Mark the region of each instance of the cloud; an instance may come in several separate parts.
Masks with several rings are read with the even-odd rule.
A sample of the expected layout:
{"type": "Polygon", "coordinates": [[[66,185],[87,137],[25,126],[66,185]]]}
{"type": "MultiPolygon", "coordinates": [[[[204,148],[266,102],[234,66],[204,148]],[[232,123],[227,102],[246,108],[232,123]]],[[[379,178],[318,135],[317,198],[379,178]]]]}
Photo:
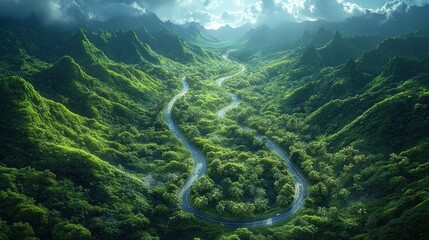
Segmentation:
{"type": "MultiPolygon", "coordinates": [[[[208,5],[202,4],[205,1],[197,0],[180,0],[179,3],[175,7],[175,22],[181,24],[187,22],[198,22],[209,29],[215,29],[227,25],[234,27],[238,27],[247,23],[255,24],[258,20],[263,7],[261,7],[262,1],[257,1],[256,3],[248,4],[246,2],[247,0],[234,0],[228,3],[229,8],[224,6],[226,1],[215,0],[211,0],[208,5]],[[186,10],[186,14],[180,14],[181,10],[186,10]],[[197,10],[190,11],[190,9],[195,9],[197,10]]],[[[171,12],[171,9],[166,9],[166,11],[171,12]]]]}
{"type": "Polygon", "coordinates": [[[41,16],[45,16],[46,20],[54,20],[62,16],[62,8],[61,4],[57,1],[41,1],[23,0],[13,1],[7,0],[5,1],[0,1],[0,15],[2,16],[15,17],[19,18],[29,16],[32,12],[36,13],[41,16]]]}
{"type": "Polygon", "coordinates": [[[424,5],[429,4],[429,0],[403,0],[406,4],[411,5],[415,5],[420,6],[424,5]]]}
{"type": "Polygon", "coordinates": [[[385,3],[381,8],[375,10],[374,12],[384,14],[388,16],[392,15],[394,13],[399,13],[407,11],[407,10],[409,7],[404,1],[400,0],[396,0],[394,1],[385,3]]]}
{"type": "Polygon", "coordinates": [[[212,22],[215,17],[215,16],[207,12],[201,11],[190,11],[185,16],[187,21],[192,22],[197,22],[203,25],[206,25],[212,22]]]}
{"type": "Polygon", "coordinates": [[[425,5],[429,3],[429,0],[394,0],[390,2],[387,2],[381,7],[372,11],[379,14],[382,14],[386,16],[385,20],[383,20],[384,22],[392,19],[395,18],[395,15],[400,14],[404,14],[408,12],[411,6],[416,5],[416,6],[420,6],[425,5]]]}
{"type": "Polygon", "coordinates": [[[357,4],[352,2],[341,0],[316,0],[312,3],[314,6],[314,12],[308,15],[317,19],[321,19],[331,21],[340,21],[348,17],[359,15],[365,13],[365,9],[361,7],[357,4]]]}
{"type": "Polygon", "coordinates": [[[225,25],[229,25],[233,27],[237,27],[247,23],[256,23],[256,19],[253,18],[251,14],[249,14],[244,11],[236,11],[238,12],[230,11],[226,11],[219,15],[212,14],[208,12],[204,11],[190,11],[184,16],[186,17],[182,21],[178,21],[178,23],[193,22],[197,22],[204,26],[208,29],[216,29],[225,25]]]}
{"type": "Polygon", "coordinates": [[[176,14],[176,22],[181,23],[189,21],[195,21],[209,28],[216,28],[227,24],[233,27],[237,27],[247,23],[264,23],[273,26],[289,21],[300,21],[322,19],[329,21],[339,21],[351,16],[363,14],[366,10],[357,4],[346,0],[259,0],[255,1],[245,0],[233,0],[232,2],[220,4],[220,0],[211,0],[207,1],[201,0],[180,0],[176,6],[177,12],[180,12],[180,8],[186,9],[186,15],[181,18],[180,14],[176,14]],[[197,8],[193,11],[189,9],[197,8]]]}
{"type": "Polygon", "coordinates": [[[166,4],[174,4],[178,0],[0,0],[0,16],[5,16],[19,18],[25,17],[33,13],[42,18],[46,23],[55,22],[64,22],[68,23],[73,22],[79,22],[84,20],[93,19],[104,21],[116,16],[127,15],[137,15],[145,13],[147,8],[148,9],[154,10],[166,4]]]}
{"type": "Polygon", "coordinates": [[[146,9],[143,1],[131,1],[109,0],[75,0],[74,2],[79,6],[83,14],[89,18],[98,20],[103,21],[107,20],[113,17],[128,15],[139,15],[145,13],[146,9]]]}
{"type": "Polygon", "coordinates": [[[122,15],[138,15],[152,10],[165,20],[172,20],[179,23],[183,23],[187,21],[196,21],[211,28],[228,24],[235,27],[248,23],[265,23],[269,25],[275,25],[287,21],[300,21],[321,19],[329,21],[340,21],[348,17],[360,15],[368,11],[382,13],[387,15],[401,10],[405,11],[404,4],[413,5],[421,5],[428,4],[429,0],[394,0],[377,9],[366,9],[357,4],[357,0],[0,0],[0,16],[8,16],[21,18],[29,15],[33,12],[47,22],[77,23],[91,19],[103,21],[122,15]]]}

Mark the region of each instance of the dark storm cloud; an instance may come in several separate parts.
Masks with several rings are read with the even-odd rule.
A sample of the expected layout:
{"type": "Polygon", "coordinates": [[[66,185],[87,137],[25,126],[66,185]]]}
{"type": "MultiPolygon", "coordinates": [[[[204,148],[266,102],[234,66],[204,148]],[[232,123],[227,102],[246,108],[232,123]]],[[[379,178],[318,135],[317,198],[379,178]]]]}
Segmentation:
{"type": "Polygon", "coordinates": [[[0,16],[18,17],[18,18],[27,16],[33,12],[35,12],[42,16],[44,16],[47,18],[51,18],[54,13],[56,12],[55,7],[54,1],[44,1],[22,0],[17,1],[9,0],[0,0],[0,16]]]}
{"type": "MultiPolygon", "coordinates": [[[[147,6],[148,9],[152,9],[160,7],[160,6],[169,5],[177,2],[177,0],[142,0],[137,2],[140,2],[146,6],[147,6]]],[[[206,1],[209,2],[208,0],[206,1]]],[[[132,2],[131,0],[130,2],[132,2]]]]}
{"type": "Polygon", "coordinates": [[[19,18],[25,17],[33,13],[40,17],[46,22],[80,22],[88,19],[107,20],[113,17],[124,15],[136,15],[144,13],[146,9],[153,10],[164,5],[175,3],[177,0],[0,0],[0,16],[3,16],[19,18]]]}

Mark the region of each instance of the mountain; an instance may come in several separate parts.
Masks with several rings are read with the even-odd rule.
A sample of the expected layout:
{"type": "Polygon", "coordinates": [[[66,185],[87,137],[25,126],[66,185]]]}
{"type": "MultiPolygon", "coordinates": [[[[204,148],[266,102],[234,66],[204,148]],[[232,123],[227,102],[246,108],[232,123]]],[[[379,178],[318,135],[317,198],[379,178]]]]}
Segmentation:
{"type": "Polygon", "coordinates": [[[146,44],[141,42],[134,31],[130,30],[126,32],[120,31],[113,34],[108,32],[100,33],[101,34],[93,33],[88,36],[94,44],[100,49],[110,58],[116,61],[131,64],[137,64],[146,61],[155,64],[160,64],[162,60],[159,55],[152,50],[150,46],[146,44]]]}
{"type": "Polygon", "coordinates": [[[109,19],[109,20],[103,23],[103,27],[107,28],[107,29],[116,31],[121,30],[133,30],[143,28],[145,28],[152,32],[153,31],[158,31],[166,28],[167,24],[159,19],[156,14],[149,12],[136,16],[131,16],[123,15],[109,19]]]}
{"type": "MultiPolygon", "coordinates": [[[[161,158],[161,153],[166,150],[181,154],[182,150],[162,139],[169,132],[157,119],[166,102],[178,86],[178,80],[175,75],[148,61],[162,58],[139,40],[134,32],[103,32],[104,42],[100,44],[101,37],[95,33],[86,33],[82,28],[64,40],[46,41],[55,35],[40,25],[40,33],[35,26],[26,25],[21,28],[3,27],[2,31],[7,32],[7,40],[17,43],[4,46],[18,49],[18,54],[0,58],[1,69],[0,88],[1,111],[8,114],[1,115],[0,154],[0,186],[0,237],[7,239],[61,239],[72,231],[74,237],[86,239],[92,236],[105,239],[116,238],[125,234],[137,238],[146,238],[157,235],[158,224],[178,209],[177,204],[162,185],[158,190],[150,189],[141,177],[148,162],[161,158]],[[53,54],[47,58],[43,53],[51,50],[53,54]],[[126,51],[123,56],[120,52],[120,43],[126,51]],[[61,56],[55,61],[50,60],[55,56],[61,56]],[[146,65],[135,64],[146,60],[146,65]],[[30,38],[39,35],[44,38],[30,38]],[[130,172],[140,172],[140,176],[130,172]],[[113,226],[110,219],[115,219],[113,226]],[[9,117],[15,119],[11,123],[9,117]]],[[[160,168],[159,175],[166,176],[167,167],[160,163],[154,168],[160,168]]]]}
{"type": "Polygon", "coordinates": [[[401,1],[400,6],[394,10],[388,9],[387,12],[375,13],[367,13],[361,16],[348,19],[336,26],[338,30],[346,34],[361,35],[373,35],[392,36],[404,34],[415,31],[428,26],[425,20],[429,11],[429,5],[417,6],[409,6],[401,1]]]}
{"type": "Polygon", "coordinates": [[[371,74],[380,74],[384,67],[392,57],[397,56],[402,56],[414,59],[420,59],[426,56],[429,49],[427,44],[428,44],[428,36],[420,37],[410,36],[405,38],[399,38],[387,39],[382,42],[377,48],[371,51],[366,52],[359,61],[360,68],[367,72],[371,74]]]}
{"type": "Polygon", "coordinates": [[[284,22],[268,28],[264,27],[263,31],[256,31],[252,29],[246,34],[244,40],[246,40],[251,47],[254,42],[253,47],[266,48],[269,46],[272,48],[292,49],[300,45],[307,43],[308,38],[301,38],[305,32],[313,33],[319,31],[317,34],[321,38],[314,38],[313,45],[317,47],[323,46],[326,40],[330,38],[328,32],[340,32],[348,37],[355,36],[364,36],[368,37],[372,36],[389,37],[401,35],[427,28],[428,26],[426,19],[429,12],[429,5],[417,6],[409,6],[402,2],[397,9],[384,9],[383,11],[375,12],[368,11],[359,16],[352,17],[340,22],[327,22],[322,20],[312,21],[304,21],[299,23],[293,22],[284,22]]]}
{"type": "Polygon", "coordinates": [[[94,63],[102,61],[105,62],[109,61],[106,55],[102,51],[95,47],[95,45],[91,42],[89,40],[86,35],[81,28],[77,33],[73,35],[69,41],[65,51],[73,57],[80,63],[83,65],[90,65],[94,63]]]}
{"type": "Polygon", "coordinates": [[[131,30],[135,32],[140,41],[148,45],[159,54],[178,62],[184,63],[209,61],[214,55],[210,56],[205,52],[200,49],[194,44],[211,41],[201,30],[202,29],[192,24],[180,26],[168,21],[162,22],[155,13],[148,12],[138,16],[122,16],[110,19],[110,20],[102,24],[101,28],[106,29],[109,31],[126,31],[131,30]],[[191,51],[197,51],[194,55],[191,51]],[[169,49],[165,47],[169,45],[169,49]],[[170,44],[163,44],[167,42],[170,44]]]}
{"type": "Polygon", "coordinates": [[[317,49],[310,42],[306,48],[302,50],[302,54],[300,62],[301,63],[309,65],[330,66],[335,66],[340,65],[350,58],[357,58],[361,56],[365,51],[371,50],[377,46],[380,40],[376,37],[352,37],[346,38],[340,32],[336,32],[332,39],[322,47],[317,49]]]}
{"type": "MultiPolygon", "coordinates": [[[[375,104],[364,112],[357,118],[342,129],[332,137],[333,144],[350,144],[357,135],[359,139],[366,139],[365,144],[382,144],[377,147],[377,151],[398,152],[408,149],[420,144],[427,137],[423,133],[428,126],[429,115],[415,108],[415,106],[421,104],[426,106],[429,102],[429,98],[418,89],[424,85],[424,79],[429,75],[428,61],[427,59],[420,62],[410,61],[396,56],[387,66],[385,70],[379,77],[369,84],[371,87],[371,93],[380,94],[390,91],[392,95],[383,96],[381,101],[375,104]]],[[[362,143],[355,143],[358,145],[362,143]]]]}
{"type": "Polygon", "coordinates": [[[39,20],[36,16],[32,15],[27,18],[19,20],[16,20],[8,18],[0,18],[0,56],[3,58],[13,57],[13,55],[17,54],[21,51],[24,51],[32,56],[36,56],[41,59],[47,61],[54,61],[60,54],[60,42],[63,42],[67,38],[67,34],[61,31],[54,29],[43,28],[39,20]]]}
{"type": "MultiPolygon", "coordinates": [[[[246,41],[246,45],[250,47],[260,47],[269,46],[275,44],[278,39],[273,40],[273,35],[272,31],[273,31],[268,25],[264,24],[256,28],[249,31],[244,38],[246,41]]],[[[281,36],[277,36],[275,37],[279,37],[281,36]]]]}
{"type": "MultiPolygon", "coordinates": [[[[62,105],[42,97],[31,85],[22,78],[12,77],[0,79],[0,97],[3,103],[1,108],[16,120],[11,123],[4,115],[0,119],[2,128],[1,141],[2,148],[0,152],[2,164],[8,164],[0,167],[2,179],[0,211],[2,221],[23,223],[10,225],[2,224],[1,232],[12,238],[20,239],[33,237],[48,238],[64,237],[63,233],[69,233],[73,228],[73,237],[88,238],[95,229],[106,229],[107,225],[102,218],[116,218],[118,223],[114,228],[125,231],[126,222],[138,220],[140,232],[135,234],[144,235],[141,230],[151,228],[150,217],[151,195],[145,184],[139,179],[117,168],[99,157],[114,154],[125,154],[119,150],[114,150],[107,128],[98,120],[81,117],[69,111],[62,105]],[[123,196],[117,199],[113,196],[125,191],[134,196],[123,196]],[[85,227],[81,225],[82,221],[89,221],[94,223],[85,227]],[[130,206],[140,206],[131,213],[130,206]],[[122,213],[110,210],[115,208],[122,209],[122,213]],[[17,181],[21,183],[19,190],[15,185],[17,181]],[[71,217],[81,216],[71,222],[71,217]],[[13,215],[5,214],[12,211],[13,215]]],[[[99,237],[119,236],[120,232],[112,233],[99,232],[99,237]]]]}
{"type": "Polygon", "coordinates": [[[335,66],[343,63],[351,57],[357,58],[361,52],[362,53],[364,49],[360,50],[354,45],[349,43],[346,38],[344,38],[342,34],[338,32],[336,32],[331,41],[324,47],[319,50],[321,56],[326,65],[331,66],[335,66]]]}
{"type": "Polygon", "coordinates": [[[204,30],[208,33],[207,34],[217,39],[224,41],[230,41],[239,40],[245,36],[247,32],[251,30],[253,25],[249,24],[245,24],[241,26],[234,28],[229,25],[226,25],[219,28],[215,30],[204,30]]]}
{"type": "Polygon", "coordinates": [[[308,21],[297,23],[283,23],[278,26],[244,26],[234,29],[228,26],[215,31],[207,30],[197,23],[178,24],[161,20],[151,12],[135,16],[119,16],[104,22],[91,19],[83,20],[81,25],[49,25],[33,15],[21,19],[1,18],[0,26],[0,239],[179,239],[428,239],[429,233],[429,175],[429,39],[426,20],[427,6],[410,7],[398,0],[378,10],[340,22],[308,21]],[[180,192],[186,182],[196,177],[189,190],[189,204],[209,219],[225,218],[240,228],[208,222],[185,207],[180,192]],[[242,224],[252,218],[263,226],[256,228],[242,224]],[[190,150],[206,161],[201,166],[194,166],[195,155],[190,150]],[[169,107],[175,129],[164,118],[169,107]],[[219,78],[225,80],[221,86],[215,83],[219,78]],[[218,113],[229,108],[222,119],[218,113]],[[304,202],[294,199],[304,194],[304,202]]]}
{"type": "MultiPolygon", "coordinates": [[[[366,71],[364,62],[368,59],[367,53],[356,61],[350,59],[341,68],[330,73],[319,75],[318,80],[309,82],[285,97],[283,104],[289,109],[298,109],[300,105],[307,101],[307,111],[312,111],[308,118],[308,123],[312,125],[319,123],[321,128],[330,133],[335,133],[332,137],[333,145],[340,147],[352,144],[352,139],[360,139],[354,144],[370,147],[377,143],[377,150],[390,152],[402,151],[416,144],[426,136],[419,134],[427,127],[425,123],[428,116],[419,112],[413,112],[413,106],[418,103],[426,104],[426,98],[421,96],[418,89],[424,85],[423,80],[429,73],[428,57],[429,49],[425,50],[425,54],[421,54],[422,49],[411,52],[405,50],[411,46],[418,48],[417,44],[409,44],[416,39],[412,37],[405,39],[395,39],[387,40],[380,44],[374,52],[384,49],[383,56],[396,56],[384,63],[383,70],[379,72],[380,75],[372,77],[366,71]],[[404,140],[403,131],[413,135],[409,140],[404,140]],[[401,124],[404,128],[392,130],[392,124],[401,124]],[[394,42],[394,49],[386,47],[394,42]],[[310,96],[321,96],[317,99],[312,100],[310,96]],[[415,129],[411,130],[413,124],[417,124],[415,129]],[[398,48],[406,51],[399,53],[398,48]],[[380,129],[374,132],[370,129],[380,129]],[[403,112],[398,115],[397,111],[403,112]],[[373,143],[367,145],[368,141],[373,143]]],[[[301,59],[308,59],[305,64],[311,64],[311,59],[316,59],[316,50],[312,48],[305,53],[301,59]]],[[[336,45],[340,50],[342,45],[336,45]]]]}
{"type": "Polygon", "coordinates": [[[59,46],[77,31],[89,32],[88,36],[92,44],[96,44],[98,48],[114,60],[137,64],[145,61],[154,64],[159,64],[161,60],[158,55],[162,55],[175,61],[184,63],[209,61],[213,58],[219,58],[220,56],[210,52],[204,51],[194,44],[203,41],[211,40],[197,31],[191,32],[178,25],[168,22],[162,22],[154,13],[149,13],[138,16],[123,16],[112,19],[106,22],[100,22],[94,21],[85,23],[82,28],[59,30],[58,26],[47,27],[43,27],[43,23],[34,15],[23,20],[7,19],[0,19],[0,29],[3,33],[0,38],[0,41],[4,43],[2,53],[7,54],[11,57],[19,52],[18,46],[28,54],[50,62],[54,61],[59,57],[64,54],[64,49],[59,46]],[[122,48],[120,51],[117,49],[125,47],[125,53],[122,48]],[[171,44],[164,45],[165,42],[170,42],[171,44]],[[165,46],[171,47],[166,50],[165,46]],[[12,33],[10,29],[14,29],[12,33]],[[17,33],[21,30],[21,34],[17,33]],[[12,44],[15,42],[19,44],[12,44]]]}
{"type": "Polygon", "coordinates": [[[319,48],[323,46],[329,42],[334,36],[334,34],[329,31],[328,31],[323,27],[321,27],[312,37],[310,42],[308,44],[313,46],[317,48],[319,48]]]}
{"type": "MultiPolygon", "coordinates": [[[[429,180],[427,173],[427,155],[429,151],[429,138],[427,133],[429,128],[428,99],[429,53],[427,36],[408,34],[391,38],[382,38],[370,36],[343,36],[338,31],[329,42],[320,48],[309,45],[291,50],[280,50],[275,48],[268,54],[263,50],[258,50],[250,57],[248,68],[253,73],[228,83],[228,88],[245,103],[229,116],[244,126],[249,126],[289,151],[289,155],[311,181],[311,203],[319,207],[316,211],[303,213],[302,219],[307,219],[312,223],[285,223],[284,227],[275,227],[270,229],[289,229],[291,232],[275,232],[279,238],[352,239],[387,239],[391,238],[408,239],[425,239],[429,234],[426,230],[417,233],[415,229],[427,229],[428,210],[427,194],[422,192],[429,180]],[[320,229],[306,237],[294,231],[305,229],[309,230],[315,226],[320,229]],[[357,221],[353,233],[346,230],[351,221],[357,221]]],[[[306,34],[307,43],[312,34],[306,34]]]]}

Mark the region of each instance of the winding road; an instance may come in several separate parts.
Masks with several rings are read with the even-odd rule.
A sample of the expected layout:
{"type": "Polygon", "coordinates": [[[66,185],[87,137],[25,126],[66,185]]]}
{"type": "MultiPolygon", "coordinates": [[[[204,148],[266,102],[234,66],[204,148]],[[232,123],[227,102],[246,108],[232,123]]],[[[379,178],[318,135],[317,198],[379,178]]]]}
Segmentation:
{"type": "MultiPolygon", "coordinates": [[[[247,219],[225,219],[203,213],[196,209],[192,204],[190,197],[190,189],[193,184],[207,172],[207,161],[203,153],[192,144],[186,138],[181,132],[172,117],[172,107],[178,99],[186,94],[189,88],[186,78],[182,78],[183,87],[180,93],[175,96],[169,103],[164,113],[164,119],[171,131],[187,149],[191,154],[194,161],[194,168],[191,174],[188,178],[185,183],[179,191],[179,195],[182,197],[181,207],[184,211],[192,214],[197,218],[201,220],[223,225],[228,227],[239,228],[253,228],[270,226],[284,221],[289,219],[303,208],[306,198],[310,195],[308,190],[309,184],[299,169],[293,163],[287,154],[275,143],[259,134],[255,137],[265,142],[266,146],[279,155],[285,162],[291,175],[292,175],[295,183],[295,195],[292,204],[288,207],[272,215],[259,218],[247,219]]],[[[232,93],[228,93],[232,99],[232,103],[228,106],[218,111],[217,115],[221,118],[225,118],[225,113],[230,110],[239,105],[240,101],[238,97],[232,93]]],[[[240,64],[241,68],[239,72],[235,74],[217,79],[216,82],[220,87],[224,80],[245,72],[245,67],[240,64]]],[[[223,57],[229,61],[228,57],[229,51],[223,57]]],[[[245,127],[241,127],[245,130],[249,131],[252,129],[245,127]]]]}

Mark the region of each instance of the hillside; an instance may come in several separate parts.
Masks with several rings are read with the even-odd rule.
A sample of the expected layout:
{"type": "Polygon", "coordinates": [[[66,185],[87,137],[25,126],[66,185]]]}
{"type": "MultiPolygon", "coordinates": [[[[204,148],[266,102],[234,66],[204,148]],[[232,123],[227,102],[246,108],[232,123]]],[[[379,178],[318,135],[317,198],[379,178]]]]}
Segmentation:
{"type": "Polygon", "coordinates": [[[377,46],[371,38],[347,38],[338,33],[322,49],[309,46],[302,50],[278,53],[269,58],[259,58],[265,63],[256,65],[257,60],[250,63],[255,69],[250,76],[242,76],[226,84],[243,102],[230,116],[241,124],[252,128],[281,144],[308,176],[310,183],[311,205],[319,209],[304,213],[299,219],[307,219],[307,223],[291,223],[270,229],[275,232],[290,229],[283,237],[300,236],[306,239],[305,235],[293,235],[297,229],[317,227],[316,231],[308,235],[315,238],[364,239],[388,239],[396,235],[401,239],[423,239],[429,234],[425,231],[417,233],[414,229],[425,229],[427,224],[422,220],[427,217],[428,211],[418,212],[427,207],[426,194],[421,192],[428,180],[425,174],[427,167],[429,116],[426,110],[428,103],[428,60],[427,37],[405,36],[384,40],[377,46]],[[353,233],[344,230],[351,220],[356,228],[353,233]],[[361,212],[355,216],[356,208],[361,212]],[[402,195],[405,191],[410,195],[402,195]]]}
{"type": "Polygon", "coordinates": [[[399,0],[371,9],[352,0],[324,2],[261,1],[249,4],[245,1],[50,1],[43,2],[13,1],[0,2],[0,239],[95,240],[114,239],[240,240],[327,239],[352,240],[429,239],[429,164],[429,38],[426,18],[429,5],[408,5],[399,0]],[[206,26],[225,26],[215,30],[205,30],[206,26]]]}
{"type": "MultiPolygon", "coordinates": [[[[159,117],[165,102],[173,94],[169,89],[178,85],[176,76],[148,60],[163,59],[138,40],[133,32],[105,33],[111,37],[100,48],[105,48],[106,53],[93,44],[82,29],[61,44],[62,48],[55,50],[55,54],[66,53],[55,62],[46,62],[23,47],[18,55],[2,58],[0,93],[2,116],[0,122],[2,127],[0,138],[1,180],[0,237],[8,239],[22,239],[26,238],[57,239],[70,235],[83,239],[115,239],[126,233],[130,239],[164,235],[164,238],[170,238],[178,232],[160,231],[160,224],[169,224],[168,216],[179,212],[174,188],[166,190],[167,182],[174,184],[185,176],[188,170],[186,163],[176,161],[188,156],[171,136],[159,117]],[[124,45],[133,46],[126,55],[114,55],[118,41],[124,41],[124,45]],[[121,57],[133,55],[135,62],[131,63],[121,57]],[[21,65],[17,65],[10,60],[18,59],[21,65]]],[[[21,34],[10,28],[11,39],[21,34]]],[[[35,40],[25,38],[30,42],[35,40]]]]}
{"type": "Polygon", "coordinates": [[[103,230],[99,234],[100,238],[114,238],[124,231],[133,231],[135,235],[148,236],[143,229],[149,229],[154,222],[149,221],[150,216],[151,194],[145,184],[138,178],[119,169],[112,164],[127,164],[119,159],[109,159],[110,163],[106,162],[106,157],[115,154],[126,156],[126,151],[123,145],[111,141],[111,130],[97,120],[85,118],[70,112],[62,105],[44,98],[37,93],[31,85],[22,78],[14,77],[1,80],[2,111],[9,114],[1,118],[2,133],[1,140],[2,149],[0,154],[4,165],[1,168],[2,184],[1,195],[1,219],[10,223],[1,227],[2,233],[8,234],[10,238],[21,239],[34,237],[47,238],[63,236],[73,230],[75,237],[87,238],[97,229],[103,230]],[[139,224],[139,232],[129,228],[129,221],[139,224]],[[117,219],[113,225],[101,220],[107,218],[117,219]],[[104,231],[108,223],[115,233],[104,231]],[[16,119],[11,124],[9,117],[16,119]],[[129,195],[122,195],[125,190],[129,195]],[[86,227],[79,224],[86,222],[86,227]],[[134,206],[140,206],[137,210],[134,206]]]}

